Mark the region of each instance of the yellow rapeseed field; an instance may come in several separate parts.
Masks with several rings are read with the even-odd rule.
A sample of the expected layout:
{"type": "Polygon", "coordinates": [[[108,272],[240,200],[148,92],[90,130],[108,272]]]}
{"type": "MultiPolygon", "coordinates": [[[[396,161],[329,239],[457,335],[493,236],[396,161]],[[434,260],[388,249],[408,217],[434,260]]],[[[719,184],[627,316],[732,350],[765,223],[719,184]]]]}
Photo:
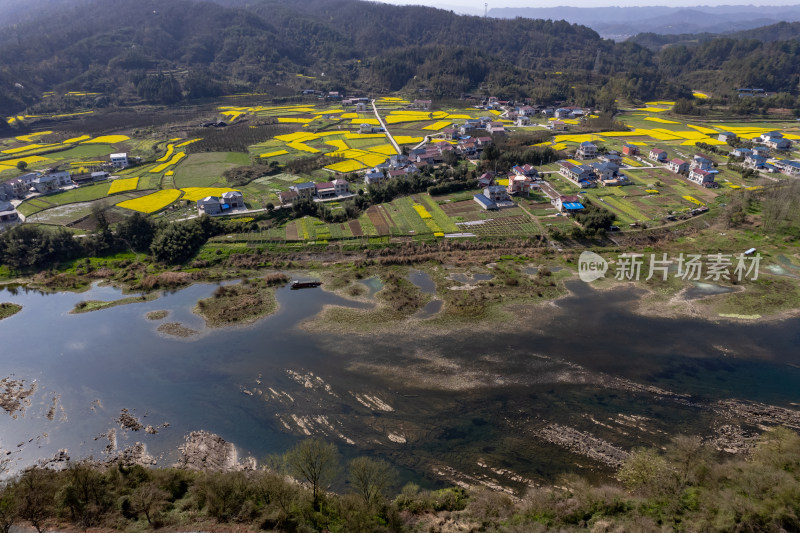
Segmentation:
{"type": "Polygon", "coordinates": [[[102,136],[92,139],[84,141],[80,144],[114,144],[130,140],[130,137],[123,135],[109,135],[107,136],[102,136]]]}
{"type": "Polygon", "coordinates": [[[278,151],[274,151],[262,154],[258,157],[263,158],[267,158],[274,157],[287,154],[289,152],[286,150],[276,150],[278,151]]]}
{"type": "Polygon", "coordinates": [[[398,154],[396,150],[392,144],[385,144],[369,148],[371,152],[385,155],[389,155],[389,156],[398,154]]]}
{"type": "Polygon", "coordinates": [[[423,205],[419,204],[413,204],[413,207],[422,219],[428,219],[432,218],[432,216],[423,205]]]}
{"type": "Polygon", "coordinates": [[[108,195],[137,189],[139,178],[137,177],[132,177],[134,178],[116,179],[112,181],[109,188],[108,195]]]}
{"type": "Polygon", "coordinates": [[[178,199],[181,195],[181,191],[176,189],[165,189],[142,197],[121,202],[115,205],[120,207],[144,213],[152,213],[160,210],[166,207],[178,199]]]}
{"type": "Polygon", "coordinates": [[[63,140],[63,144],[71,144],[76,143],[90,139],[91,139],[91,135],[82,135],[82,136],[71,138],[64,141],[63,140]]]}
{"type": "Polygon", "coordinates": [[[453,122],[445,121],[438,121],[434,123],[424,127],[423,129],[428,130],[432,130],[437,131],[445,128],[451,125],[452,123],[453,122]]]}
{"type": "Polygon", "coordinates": [[[310,153],[319,153],[321,150],[306,145],[299,141],[295,141],[289,142],[286,145],[294,149],[310,153]]]}
{"type": "Polygon", "coordinates": [[[172,159],[150,170],[150,173],[159,173],[165,170],[169,167],[176,164],[182,160],[186,156],[185,152],[177,152],[172,158],[172,159]]]}
{"type": "Polygon", "coordinates": [[[423,141],[423,137],[401,136],[395,136],[394,139],[398,144],[415,144],[419,143],[423,141]]]}
{"type": "Polygon", "coordinates": [[[324,168],[338,172],[345,173],[357,171],[363,169],[364,165],[354,160],[348,160],[336,163],[327,166],[324,168]]]}
{"type": "Polygon", "coordinates": [[[682,197],[684,199],[695,204],[701,206],[706,205],[702,202],[691,196],[687,195],[682,197]]]}
{"type": "Polygon", "coordinates": [[[174,145],[172,144],[167,144],[167,149],[164,156],[163,156],[155,161],[159,162],[163,162],[167,161],[172,157],[174,150],[174,145]]]}

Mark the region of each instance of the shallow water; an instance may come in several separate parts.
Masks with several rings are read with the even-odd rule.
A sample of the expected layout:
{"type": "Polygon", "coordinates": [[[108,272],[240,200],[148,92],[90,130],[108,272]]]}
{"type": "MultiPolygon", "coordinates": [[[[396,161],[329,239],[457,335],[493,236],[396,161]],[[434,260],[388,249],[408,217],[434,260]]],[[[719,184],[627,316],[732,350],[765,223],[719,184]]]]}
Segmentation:
{"type": "Polygon", "coordinates": [[[727,287],[709,283],[693,282],[693,285],[686,290],[685,297],[688,300],[698,299],[719,294],[724,294],[737,291],[736,287],[727,287]]]}
{"type": "MultiPolygon", "coordinates": [[[[121,446],[141,440],[165,465],[172,462],[185,433],[199,428],[215,432],[257,457],[283,451],[308,432],[332,439],[346,456],[364,453],[382,456],[427,485],[443,478],[432,473],[446,466],[476,478],[486,474],[502,480],[486,468],[506,468],[532,479],[548,479],[563,471],[605,472],[604,466],[536,438],[537,429],[554,422],[592,433],[622,448],[663,443],[678,432],[711,435],[717,415],[708,406],[718,399],[735,398],[786,406],[800,401],[800,319],[760,324],[707,323],[696,319],[658,319],[631,315],[627,310],[639,293],[628,289],[600,293],[577,281],[568,285],[573,295],[541,309],[533,318],[514,320],[510,333],[476,326],[473,333],[414,335],[405,332],[369,337],[300,330],[296,326],[330,304],[369,308],[371,303],[354,303],[322,290],[276,290],[279,312],[248,327],[210,331],[191,311],[197,300],[209,296],[217,285],[197,284],[154,300],[74,316],[68,313],[82,299],[112,300],[122,296],[113,287],[95,287],[83,294],[0,291],[0,300],[23,304],[21,313],[0,322],[2,375],[37,383],[37,391],[22,417],[0,416],[0,447],[13,450],[17,466],[66,448],[75,456],[101,456],[107,440],[94,438],[112,427],[122,407],[130,409],[147,425],[171,424],[156,435],[118,431],[121,446]],[[160,323],[181,322],[201,334],[184,340],[157,333],[160,323]],[[678,400],[643,389],[648,385],[691,396],[678,400]],[[54,421],[44,417],[55,394],[61,399],[54,421]],[[171,312],[163,321],[146,320],[145,313],[162,309],[171,312]],[[625,417],[641,417],[642,430],[629,428],[625,417]]],[[[436,299],[420,312],[435,314],[436,299]]]]}
{"type": "Polygon", "coordinates": [[[408,275],[408,279],[424,293],[429,294],[436,294],[436,285],[428,273],[418,270],[411,270],[408,275]]]}

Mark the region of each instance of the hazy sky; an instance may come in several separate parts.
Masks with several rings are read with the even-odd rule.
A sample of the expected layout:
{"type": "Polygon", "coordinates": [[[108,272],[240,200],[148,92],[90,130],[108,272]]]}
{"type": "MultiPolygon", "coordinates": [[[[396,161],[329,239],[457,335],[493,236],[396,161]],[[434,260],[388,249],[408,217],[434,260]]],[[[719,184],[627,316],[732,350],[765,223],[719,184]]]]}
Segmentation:
{"type": "Polygon", "coordinates": [[[711,5],[768,5],[772,6],[785,5],[796,5],[798,0],[676,0],[539,0],[404,0],[376,0],[381,2],[395,4],[411,4],[450,9],[456,11],[484,12],[484,1],[488,2],[489,8],[512,7],[553,7],[567,5],[574,7],[635,6],[644,6],[653,5],[677,7],[686,6],[711,5]]]}

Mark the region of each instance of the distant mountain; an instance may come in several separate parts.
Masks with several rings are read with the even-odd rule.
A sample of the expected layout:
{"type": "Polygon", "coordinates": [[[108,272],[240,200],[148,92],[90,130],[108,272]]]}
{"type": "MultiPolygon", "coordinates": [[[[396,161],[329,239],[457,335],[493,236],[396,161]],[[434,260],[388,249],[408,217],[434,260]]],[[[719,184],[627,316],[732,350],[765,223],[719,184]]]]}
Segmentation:
{"type": "Polygon", "coordinates": [[[716,34],[751,29],[781,22],[800,21],[800,6],[717,6],[679,7],[654,6],[650,7],[610,7],[588,8],[568,7],[546,8],[494,8],[489,11],[489,16],[500,18],[519,18],[564,20],[590,27],[606,38],[622,40],[639,33],[678,34],[712,33],[716,34]]]}

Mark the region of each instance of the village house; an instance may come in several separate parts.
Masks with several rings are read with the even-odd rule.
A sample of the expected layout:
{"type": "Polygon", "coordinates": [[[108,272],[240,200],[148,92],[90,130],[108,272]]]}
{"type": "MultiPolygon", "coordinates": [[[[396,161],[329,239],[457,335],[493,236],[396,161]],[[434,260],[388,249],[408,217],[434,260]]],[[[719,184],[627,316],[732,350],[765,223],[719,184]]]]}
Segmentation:
{"type": "Polygon", "coordinates": [[[716,185],[714,180],[717,172],[713,171],[704,170],[699,168],[696,168],[689,171],[688,180],[708,188],[714,187],[716,185]]]}
{"type": "Polygon", "coordinates": [[[561,160],[556,163],[559,165],[559,173],[563,176],[569,179],[582,188],[587,188],[596,187],[594,171],[590,165],[576,165],[568,161],[561,160]]]}
{"type": "Polygon", "coordinates": [[[696,169],[708,171],[713,169],[713,161],[712,161],[701,154],[696,154],[692,160],[689,165],[689,169],[692,170],[696,169]]]}
{"type": "Polygon", "coordinates": [[[316,184],[313,182],[305,182],[291,186],[290,185],[290,190],[293,190],[298,193],[299,196],[310,199],[315,195],[316,189],[316,184]]]}
{"type": "Polygon", "coordinates": [[[508,183],[506,190],[509,195],[529,194],[532,188],[534,188],[533,179],[529,176],[513,174],[508,177],[508,183]]]}
{"type": "Polygon", "coordinates": [[[763,144],[770,148],[778,150],[788,150],[791,146],[791,141],[785,139],[783,135],[779,132],[770,132],[761,135],[760,140],[763,144]]]}
{"type": "Polygon", "coordinates": [[[754,169],[762,169],[766,167],[766,157],[754,152],[744,158],[743,167],[754,169]]]}
{"type": "Polygon", "coordinates": [[[624,185],[628,185],[630,182],[628,177],[620,172],[620,168],[617,164],[605,161],[597,162],[591,164],[594,173],[599,181],[605,186],[624,185]]]}
{"type": "Polygon", "coordinates": [[[3,184],[8,197],[24,198],[28,193],[33,184],[33,181],[39,177],[40,173],[32,172],[34,173],[29,173],[19,176],[8,181],[3,184]]]}
{"type": "Polygon", "coordinates": [[[295,200],[299,198],[299,194],[295,191],[290,189],[286,191],[282,191],[278,193],[278,197],[281,205],[288,205],[292,204],[295,200]]]}
{"type": "MultiPolygon", "coordinates": [[[[320,183],[316,184],[316,197],[321,200],[335,198],[347,195],[350,193],[349,188],[349,183],[345,180],[341,178],[338,178],[331,182],[320,183]]],[[[380,176],[383,176],[382,171],[380,176]]]]}
{"type": "Polygon", "coordinates": [[[530,117],[526,116],[520,116],[516,118],[515,125],[518,127],[523,127],[531,125],[531,121],[530,117]]]}
{"type": "Polygon", "coordinates": [[[365,174],[364,178],[364,182],[366,186],[373,185],[377,185],[388,179],[388,177],[383,171],[376,168],[373,168],[365,174]]]}
{"type": "Polygon", "coordinates": [[[557,108],[554,113],[555,118],[562,119],[567,118],[571,118],[571,116],[572,110],[568,108],[557,108]]]}
{"type": "Polygon", "coordinates": [[[58,184],[58,180],[55,176],[49,175],[43,175],[36,178],[33,182],[33,187],[35,191],[41,194],[49,194],[61,190],[58,184]]]}
{"type": "Polygon", "coordinates": [[[229,209],[238,209],[245,208],[245,206],[243,194],[239,191],[228,191],[224,193],[223,192],[222,197],[223,209],[227,209],[224,206],[227,205],[229,209]]]}
{"type": "Polygon", "coordinates": [[[598,179],[604,186],[625,185],[630,183],[628,177],[619,172],[619,166],[613,163],[607,162],[595,162],[590,165],[598,179]]]}
{"type": "Polygon", "coordinates": [[[494,173],[490,171],[487,171],[478,178],[478,187],[484,188],[494,183],[494,173]]]}
{"type": "Polygon", "coordinates": [[[563,123],[565,122],[559,120],[555,120],[555,121],[550,122],[548,126],[551,130],[556,131],[566,131],[567,127],[566,123],[563,123]]]}
{"type": "Polygon", "coordinates": [[[765,146],[756,146],[752,148],[752,154],[761,156],[765,158],[765,159],[769,157],[770,153],[769,152],[769,148],[765,146]]]}
{"type": "Polygon", "coordinates": [[[504,124],[500,122],[489,122],[485,127],[486,131],[493,135],[505,135],[506,133],[504,124]]]}
{"type": "Polygon", "coordinates": [[[483,209],[488,210],[495,210],[500,208],[495,202],[491,200],[481,193],[482,194],[475,194],[473,197],[474,201],[480,205],[483,209]]]}
{"type": "Polygon", "coordinates": [[[670,171],[677,174],[683,174],[689,170],[689,165],[686,161],[676,158],[675,158],[666,163],[670,171]]]}
{"type": "Polygon", "coordinates": [[[628,156],[636,156],[640,155],[640,151],[639,147],[635,145],[625,144],[622,149],[623,155],[628,156]]]}
{"type": "Polygon", "coordinates": [[[210,215],[214,215],[218,214],[222,212],[222,206],[221,202],[219,198],[215,196],[207,196],[197,201],[197,209],[199,215],[205,214],[210,215]]]}
{"type": "Polygon", "coordinates": [[[559,212],[571,214],[583,210],[585,208],[580,197],[573,195],[566,196],[562,195],[552,200],[551,202],[559,212]]]}
{"type": "Polygon", "coordinates": [[[577,150],[575,155],[576,159],[582,160],[591,159],[595,158],[597,154],[597,147],[592,143],[587,141],[583,141],[579,146],[577,150]]]}
{"type": "Polygon", "coordinates": [[[110,159],[111,163],[114,168],[121,169],[125,168],[129,166],[128,153],[114,153],[110,155],[110,159]]]}
{"type": "Polygon", "coordinates": [[[484,188],[483,195],[492,201],[496,203],[501,202],[508,201],[509,199],[508,193],[505,187],[497,185],[484,188]]]}
{"type": "Polygon", "coordinates": [[[324,182],[320,183],[315,183],[315,194],[317,198],[322,199],[327,199],[336,197],[335,188],[333,182],[324,182]]]}
{"type": "Polygon", "coordinates": [[[719,141],[728,143],[729,142],[737,139],[737,135],[733,133],[725,131],[720,133],[717,137],[719,141]]]}
{"type": "Polygon", "coordinates": [[[0,231],[21,222],[19,215],[14,206],[9,201],[0,200],[0,231]]]}
{"type": "Polygon", "coordinates": [[[458,136],[457,130],[453,127],[449,127],[442,130],[442,133],[445,140],[457,140],[458,136]]]}
{"type": "Polygon", "coordinates": [[[614,151],[610,151],[606,153],[599,155],[598,158],[602,161],[612,163],[618,166],[622,164],[622,158],[618,152],[614,151]]]}
{"type": "Polygon", "coordinates": [[[477,145],[478,150],[482,150],[493,143],[493,141],[492,137],[486,136],[481,136],[483,137],[479,137],[476,139],[477,145]]]}
{"type": "Polygon", "coordinates": [[[752,150],[747,148],[741,147],[735,149],[730,153],[735,157],[739,157],[743,158],[751,154],[752,154],[752,150]]]}
{"type": "Polygon", "coordinates": [[[98,172],[93,172],[90,174],[92,182],[99,182],[108,180],[108,179],[110,175],[108,172],[104,171],[96,171],[98,172]]]}
{"type": "Polygon", "coordinates": [[[533,107],[528,105],[523,105],[525,106],[520,106],[516,108],[517,113],[519,117],[527,117],[529,118],[535,116],[537,110],[533,107]]]}
{"type": "Polygon", "coordinates": [[[667,152],[661,149],[655,148],[650,150],[648,157],[650,159],[657,162],[663,162],[667,161],[667,152]]]}
{"type": "Polygon", "coordinates": [[[430,110],[432,104],[432,100],[421,100],[417,99],[409,106],[413,109],[426,110],[430,110]]]}
{"type": "Polygon", "coordinates": [[[390,157],[389,161],[389,165],[394,168],[396,168],[408,165],[410,162],[407,156],[402,154],[395,154],[390,157]]]}
{"type": "Polygon", "coordinates": [[[478,143],[476,139],[468,139],[459,141],[457,148],[458,152],[462,155],[466,157],[471,157],[476,155],[478,151],[478,143]]]}
{"type": "Polygon", "coordinates": [[[800,176],[800,162],[792,160],[779,160],[774,163],[774,166],[784,173],[790,176],[800,176]]]}

